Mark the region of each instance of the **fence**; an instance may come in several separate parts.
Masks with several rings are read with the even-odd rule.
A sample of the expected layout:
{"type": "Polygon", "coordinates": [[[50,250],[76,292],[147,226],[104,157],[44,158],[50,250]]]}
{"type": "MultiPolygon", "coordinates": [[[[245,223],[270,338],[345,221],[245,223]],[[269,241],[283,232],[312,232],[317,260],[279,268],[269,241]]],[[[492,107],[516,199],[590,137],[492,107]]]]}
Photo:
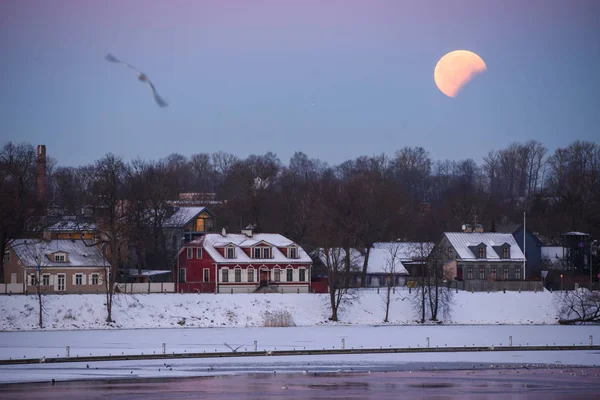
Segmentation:
{"type": "Polygon", "coordinates": [[[5,284],[0,284],[0,294],[20,294],[24,293],[24,288],[22,283],[3,283],[5,284]]]}
{"type": "Polygon", "coordinates": [[[133,294],[138,293],[173,293],[175,290],[175,284],[172,282],[165,282],[157,283],[150,282],[146,283],[123,283],[117,284],[116,291],[123,293],[129,293],[133,294]]]}
{"type": "Polygon", "coordinates": [[[473,292],[485,292],[514,291],[522,291],[539,292],[543,291],[543,283],[540,281],[495,281],[473,280],[466,280],[464,281],[457,281],[451,282],[450,288],[458,288],[458,290],[463,290],[473,292]]]}

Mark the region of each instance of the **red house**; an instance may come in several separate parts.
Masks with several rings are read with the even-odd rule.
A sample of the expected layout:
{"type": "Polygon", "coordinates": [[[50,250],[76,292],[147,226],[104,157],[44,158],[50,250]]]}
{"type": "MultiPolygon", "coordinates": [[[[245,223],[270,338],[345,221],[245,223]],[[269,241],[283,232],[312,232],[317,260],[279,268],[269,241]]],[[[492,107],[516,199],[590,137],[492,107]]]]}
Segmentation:
{"type": "Polygon", "coordinates": [[[312,260],[304,250],[294,242],[279,234],[261,233],[255,234],[248,228],[237,234],[227,233],[224,228],[221,234],[210,233],[185,244],[178,254],[175,274],[176,280],[176,291],[183,293],[243,293],[266,292],[289,293],[310,293],[312,260]]]}

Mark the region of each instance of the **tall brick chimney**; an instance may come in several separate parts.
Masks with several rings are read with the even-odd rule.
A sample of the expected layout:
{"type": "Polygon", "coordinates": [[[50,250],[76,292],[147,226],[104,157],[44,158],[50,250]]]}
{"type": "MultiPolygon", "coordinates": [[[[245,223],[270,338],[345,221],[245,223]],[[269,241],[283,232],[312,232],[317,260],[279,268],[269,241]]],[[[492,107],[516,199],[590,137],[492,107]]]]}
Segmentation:
{"type": "Polygon", "coordinates": [[[46,174],[46,145],[37,145],[37,178],[38,200],[41,204],[46,202],[47,181],[46,174]]]}

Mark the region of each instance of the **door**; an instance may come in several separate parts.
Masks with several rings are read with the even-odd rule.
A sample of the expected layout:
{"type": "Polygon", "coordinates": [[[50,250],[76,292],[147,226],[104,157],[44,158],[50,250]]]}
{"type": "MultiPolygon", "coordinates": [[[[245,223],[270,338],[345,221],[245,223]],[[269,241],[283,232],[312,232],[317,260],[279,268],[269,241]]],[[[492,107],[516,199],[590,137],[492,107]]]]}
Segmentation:
{"type": "Polygon", "coordinates": [[[59,291],[65,291],[65,284],[66,278],[64,274],[61,274],[57,276],[58,282],[57,286],[58,290],[59,291]]]}
{"type": "Polygon", "coordinates": [[[11,273],[10,282],[12,284],[16,284],[17,282],[17,273],[11,273]]]}
{"type": "Polygon", "coordinates": [[[265,270],[261,270],[260,273],[260,285],[263,286],[264,286],[268,285],[269,277],[269,271],[265,270]]]}

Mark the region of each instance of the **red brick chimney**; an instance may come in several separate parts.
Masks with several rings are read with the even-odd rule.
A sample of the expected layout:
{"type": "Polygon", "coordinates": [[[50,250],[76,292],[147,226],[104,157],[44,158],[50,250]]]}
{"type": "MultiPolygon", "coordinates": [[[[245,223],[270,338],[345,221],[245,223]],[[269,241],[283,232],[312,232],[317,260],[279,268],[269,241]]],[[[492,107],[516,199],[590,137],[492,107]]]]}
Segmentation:
{"type": "Polygon", "coordinates": [[[46,145],[37,145],[37,178],[38,200],[41,203],[45,203],[46,201],[47,177],[46,179],[46,145]]]}

